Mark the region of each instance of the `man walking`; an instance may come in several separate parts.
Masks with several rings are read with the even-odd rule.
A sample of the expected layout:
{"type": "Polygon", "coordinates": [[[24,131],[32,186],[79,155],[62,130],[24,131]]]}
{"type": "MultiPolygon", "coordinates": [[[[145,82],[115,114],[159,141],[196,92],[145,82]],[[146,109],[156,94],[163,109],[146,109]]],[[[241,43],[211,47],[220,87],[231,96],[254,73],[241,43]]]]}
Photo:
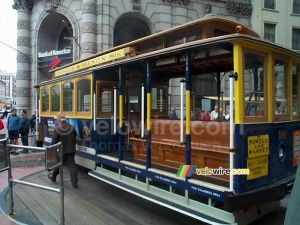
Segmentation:
{"type": "MultiPolygon", "coordinates": [[[[65,114],[61,113],[63,112],[58,112],[55,118],[57,121],[58,125],[59,126],[55,127],[53,135],[51,144],[55,144],[59,142],[62,142],[63,152],[63,164],[67,166],[69,170],[71,181],[73,188],[78,188],[77,181],[78,183],[78,176],[76,168],[75,160],[76,144],[76,139],[77,135],[76,130],[74,126],[66,122],[65,114]]],[[[56,178],[59,173],[59,168],[56,168],[53,172],[52,174],[48,173],[48,177],[52,182],[56,182],[56,178]]]]}
{"type": "MultiPolygon", "coordinates": [[[[19,134],[19,130],[21,125],[21,120],[20,116],[17,115],[17,111],[16,109],[12,109],[11,114],[8,118],[7,121],[7,126],[8,134],[11,144],[17,145],[18,143],[19,134]]],[[[18,155],[19,154],[18,149],[12,149],[10,152],[10,154],[18,155]]]]}
{"type": "MultiPolygon", "coordinates": [[[[28,146],[28,137],[29,133],[30,121],[28,117],[27,116],[27,111],[25,110],[21,110],[21,116],[22,120],[20,130],[19,128],[19,132],[21,135],[21,139],[22,143],[24,146],[28,146]]],[[[28,153],[28,150],[26,149],[24,149],[20,152],[23,153],[28,153]]]]}

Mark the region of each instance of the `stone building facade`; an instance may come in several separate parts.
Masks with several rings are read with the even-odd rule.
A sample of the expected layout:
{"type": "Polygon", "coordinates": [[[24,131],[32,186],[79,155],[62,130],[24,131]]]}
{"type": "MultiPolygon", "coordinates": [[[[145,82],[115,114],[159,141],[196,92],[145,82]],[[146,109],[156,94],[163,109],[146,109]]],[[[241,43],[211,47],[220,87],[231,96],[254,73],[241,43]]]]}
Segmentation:
{"type": "Polygon", "coordinates": [[[32,109],[36,107],[37,94],[33,86],[41,81],[51,79],[52,75],[49,71],[53,65],[59,66],[85,58],[93,54],[135,39],[149,35],[206,16],[216,15],[232,19],[249,26],[252,7],[249,0],[238,0],[234,1],[216,0],[115,0],[48,0],[43,1],[25,0],[14,0],[13,8],[18,11],[17,65],[16,84],[17,88],[16,107],[24,109],[32,109]],[[53,58],[60,59],[53,63],[53,58]]]}

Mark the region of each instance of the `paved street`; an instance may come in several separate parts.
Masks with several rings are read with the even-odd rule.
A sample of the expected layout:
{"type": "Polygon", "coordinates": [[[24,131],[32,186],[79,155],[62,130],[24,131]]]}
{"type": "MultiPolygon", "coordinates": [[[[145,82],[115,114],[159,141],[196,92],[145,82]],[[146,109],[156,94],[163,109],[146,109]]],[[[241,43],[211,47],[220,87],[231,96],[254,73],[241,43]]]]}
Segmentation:
{"type": "MultiPolygon", "coordinates": [[[[16,167],[12,168],[12,175],[13,179],[17,179],[28,175],[33,173],[44,169],[44,166],[33,166],[29,167],[16,167]]],[[[1,208],[0,219],[0,224],[3,225],[14,225],[21,224],[13,219],[13,216],[5,215],[1,208]]],[[[8,172],[6,171],[0,173],[0,187],[1,193],[8,185],[8,172]]]]}

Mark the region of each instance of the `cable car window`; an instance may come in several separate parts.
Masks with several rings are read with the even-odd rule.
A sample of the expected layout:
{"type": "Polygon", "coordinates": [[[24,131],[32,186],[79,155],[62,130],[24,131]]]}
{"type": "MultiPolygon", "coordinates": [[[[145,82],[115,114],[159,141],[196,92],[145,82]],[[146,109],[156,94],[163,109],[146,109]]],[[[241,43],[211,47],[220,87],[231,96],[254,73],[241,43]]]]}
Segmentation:
{"type": "Polygon", "coordinates": [[[152,95],[151,107],[152,111],[161,112],[167,112],[167,89],[164,87],[153,87],[151,91],[151,97],[152,95]]]}
{"type": "Polygon", "coordinates": [[[299,75],[298,77],[299,72],[299,68],[295,65],[293,65],[292,68],[292,114],[295,115],[299,115],[299,93],[298,89],[299,85],[299,75]]]}
{"type": "Polygon", "coordinates": [[[74,83],[72,82],[68,82],[63,85],[63,111],[73,112],[73,99],[74,93],[74,83]]]}
{"type": "Polygon", "coordinates": [[[41,93],[42,99],[41,97],[42,105],[42,112],[49,112],[49,88],[47,87],[41,89],[41,93]]]}
{"type": "Polygon", "coordinates": [[[51,101],[52,105],[51,106],[51,111],[60,111],[60,85],[54,85],[51,89],[51,99],[52,97],[51,101]]]}
{"type": "Polygon", "coordinates": [[[287,70],[287,66],[285,62],[281,60],[276,59],[274,63],[274,80],[275,84],[274,85],[275,105],[275,114],[286,114],[288,113],[287,100],[287,78],[286,74],[287,70]]]}
{"type": "Polygon", "coordinates": [[[244,71],[244,86],[245,106],[245,110],[246,116],[265,116],[265,97],[264,95],[265,91],[265,87],[264,83],[265,77],[264,69],[265,65],[265,59],[263,56],[256,53],[247,53],[247,51],[244,55],[245,60],[244,71]]]}
{"type": "Polygon", "coordinates": [[[88,79],[82,79],[77,82],[77,111],[80,112],[90,112],[91,108],[91,81],[88,79]]]}

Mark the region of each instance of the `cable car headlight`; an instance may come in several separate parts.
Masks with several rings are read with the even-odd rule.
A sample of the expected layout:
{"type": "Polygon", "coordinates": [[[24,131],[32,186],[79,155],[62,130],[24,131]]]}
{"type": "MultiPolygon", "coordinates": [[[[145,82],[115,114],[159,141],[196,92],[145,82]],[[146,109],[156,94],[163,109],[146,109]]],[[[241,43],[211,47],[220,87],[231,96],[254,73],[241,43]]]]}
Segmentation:
{"type": "Polygon", "coordinates": [[[284,144],[282,143],[281,143],[278,148],[278,157],[280,161],[284,161],[286,153],[284,144]]]}

